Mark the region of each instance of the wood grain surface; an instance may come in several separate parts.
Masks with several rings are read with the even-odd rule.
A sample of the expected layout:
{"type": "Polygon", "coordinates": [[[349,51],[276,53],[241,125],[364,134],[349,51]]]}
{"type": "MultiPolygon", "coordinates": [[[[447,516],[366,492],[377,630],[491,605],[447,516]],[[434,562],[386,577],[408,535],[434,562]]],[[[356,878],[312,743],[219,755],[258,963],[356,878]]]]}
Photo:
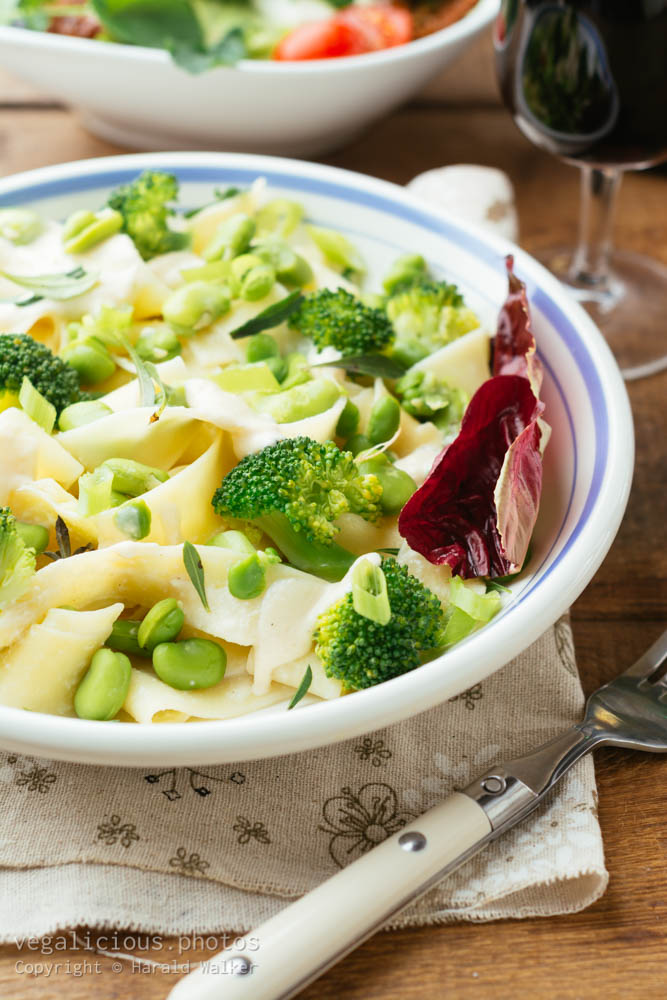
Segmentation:
{"type": "MultiPolygon", "coordinates": [[[[663,1000],[667,995],[667,901],[666,764],[660,757],[603,751],[597,759],[601,823],[611,881],[606,895],[587,911],[570,916],[486,924],[461,924],[378,934],[302,995],[307,1000],[513,1000],[663,1000]]],[[[665,421],[666,373],[629,386],[638,441],[635,479],[626,517],[609,556],[572,611],[579,666],[587,692],[629,664],[663,630],[667,613],[667,437],[665,421]]],[[[439,88],[372,129],[362,141],[328,158],[327,162],[402,183],[422,170],[449,163],[471,162],[496,165],[506,171],[515,183],[521,223],[521,243],[529,250],[574,239],[577,216],[578,173],[537,151],[520,136],[506,114],[484,94],[452,106],[441,101],[446,88],[439,88]]],[[[118,972],[112,960],[81,949],[58,954],[62,970],[48,978],[27,974],[19,963],[34,960],[34,953],[0,947],[0,998],[8,1000],[160,1000],[175,979],[161,972],[145,973],[126,965],[118,972]],[[78,964],[85,962],[84,975],[74,975],[78,964]]],[[[0,174],[57,162],[114,153],[116,149],[84,133],[71,113],[0,76],[0,174]]],[[[656,171],[625,178],[618,214],[617,244],[667,260],[667,173],[656,171]]],[[[160,961],[195,959],[207,953],[200,951],[177,956],[176,942],[164,942],[160,961]]]]}

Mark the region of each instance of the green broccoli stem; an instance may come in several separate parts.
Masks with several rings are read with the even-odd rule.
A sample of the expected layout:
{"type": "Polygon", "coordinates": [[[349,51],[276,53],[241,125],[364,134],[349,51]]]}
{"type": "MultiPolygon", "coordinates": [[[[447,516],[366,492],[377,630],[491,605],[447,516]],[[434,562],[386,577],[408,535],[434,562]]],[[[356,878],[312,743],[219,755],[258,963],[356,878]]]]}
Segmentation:
{"type": "Polygon", "coordinates": [[[252,521],[269,536],[290,564],[301,570],[312,574],[331,582],[339,581],[354,563],[356,556],[336,543],[325,544],[308,540],[303,533],[297,532],[283,514],[277,512],[256,518],[252,521]]]}

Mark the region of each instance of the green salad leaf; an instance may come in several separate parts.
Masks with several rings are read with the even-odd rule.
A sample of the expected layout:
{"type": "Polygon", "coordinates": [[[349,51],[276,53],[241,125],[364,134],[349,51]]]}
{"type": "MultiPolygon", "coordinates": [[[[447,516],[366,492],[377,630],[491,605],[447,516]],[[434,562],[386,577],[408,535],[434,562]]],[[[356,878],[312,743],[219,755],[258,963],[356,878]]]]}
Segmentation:
{"type": "Polygon", "coordinates": [[[128,44],[167,49],[176,64],[191,73],[196,74],[220,65],[233,65],[246,55],[246,48],[241,28],[233,28],[221,39],[213,44],[207,44],[203,29],[192,4],[187,0],[91,0],[92,7],[106,30],[114,40],[128,44]]]}

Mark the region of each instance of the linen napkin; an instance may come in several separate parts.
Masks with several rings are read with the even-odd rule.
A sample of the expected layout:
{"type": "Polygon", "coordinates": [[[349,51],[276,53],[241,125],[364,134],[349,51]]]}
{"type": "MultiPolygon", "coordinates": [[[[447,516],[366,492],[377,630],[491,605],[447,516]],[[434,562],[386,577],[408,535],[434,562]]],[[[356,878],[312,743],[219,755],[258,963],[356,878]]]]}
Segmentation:
{"type": "MultiPolygon", "coordinates": [[[[366,851],[495,762],[527,752],[580,717],[583,703],[568,618],[563,618],[532,646],[494,675],[448,702],[404,722],[334,746],[268,760],[202,768],[116,769],[69,764],[0,753],[0,941],[42,935],[77,925],[136,930],[159,935],[247,931],[366,851]]],[[[587,757],[562,781],[557,792],[533,816],[462,867],[394,920],[392,926],[556,914],[584,909],[604,892],[607,880],[597,816],[593,762],[587,757]]]]}

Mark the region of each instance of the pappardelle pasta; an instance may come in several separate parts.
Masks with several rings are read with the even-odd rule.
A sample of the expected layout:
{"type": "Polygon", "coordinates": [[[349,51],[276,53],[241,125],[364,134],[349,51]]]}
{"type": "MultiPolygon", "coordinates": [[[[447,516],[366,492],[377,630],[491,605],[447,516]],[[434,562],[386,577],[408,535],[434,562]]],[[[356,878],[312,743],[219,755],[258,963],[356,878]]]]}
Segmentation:
{"type": "Polygon", "coordinates": [[[431,660],[491,620],[501,606],[507,583],[526,563],[541,488],[541,457],[548,435],[539,395],[541,377],[524,288],[508,263],[510,290],[493,339],[454,285],[438,278],[417,252],[398,258],[378,289],[366,289],[364,259],[345,234],[309,222],[300,203],[273,195],[260,177],[249,189],[216,190],[209,205],[187,212],[176,207],[178,183],[171,175],[148,171],[112,193],[105,206],[77,211],[63,222],[48,221],[26,208],[0,208],[0,705],[85,719],[146,723],[224,719],[282,704],[332,699],[397,677],[431,660]]]}

